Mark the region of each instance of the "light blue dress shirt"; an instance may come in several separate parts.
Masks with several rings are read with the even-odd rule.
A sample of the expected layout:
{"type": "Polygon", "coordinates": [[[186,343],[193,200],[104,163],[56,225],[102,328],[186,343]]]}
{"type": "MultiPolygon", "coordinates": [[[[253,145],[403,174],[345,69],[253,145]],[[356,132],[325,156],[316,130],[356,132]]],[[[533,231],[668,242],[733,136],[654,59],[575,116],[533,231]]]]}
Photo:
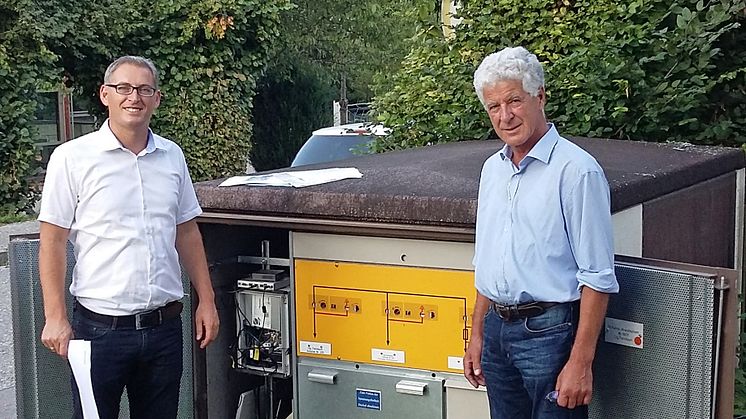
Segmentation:
{"type": "Polygon", "coordinates": [[[593,157],[579,147],[559,135],[551,123],[547,132],[516,167],[511,161],[512,149],[507,145],[485,162],[481,175],[478,202],[474,264],[475,268],[475,284],[478,292],[493,301],[505,304],[514,304],[534,301],[547,302],[569,302],[580,298],[580,287],[585,286],[604,293],[616,293],[619,288],[614,271],[613,241],[608,183],[602,169],[593,157]]]}

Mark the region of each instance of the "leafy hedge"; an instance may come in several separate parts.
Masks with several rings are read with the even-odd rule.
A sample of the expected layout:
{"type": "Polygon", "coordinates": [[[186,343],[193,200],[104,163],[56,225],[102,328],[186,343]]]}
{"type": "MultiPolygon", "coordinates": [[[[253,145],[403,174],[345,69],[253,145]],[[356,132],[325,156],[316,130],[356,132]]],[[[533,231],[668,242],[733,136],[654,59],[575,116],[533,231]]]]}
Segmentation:
{"type": "Polygon", "coordinates": [[[279,36],[279,13],[290,6],[289,1],[238,0],[226,1],[203,0],[197,4],[190,0],[182,0],[172,3],[162,3],[163,9],[154,11],[162,17],[152,22],[149,31],[161,31],[161,37],[150,42],[144,50],[164,69],[162,89],[167,93],[153,125],[165,136],[176,139],[184,149],[193,178],[200,180],[230,175],[244,172],[251,144],[252,128],[252,104],[256,89],[256,77],[265,67],[272,40],[279,36]]]}
{"type": "Polygon", "coordinates": [[[252,103],[256,88],[256,76],[266,67],[271,41],[279,36],[279,14],[291,6],[289,0],[267,1],[255,0],[165,0],[147,3],[142,0],[129,0],[122,3],[116,2],[81,9],[81,20],[89,22],[106,22],[105,26],[115,28],[105,33],[105,27],[94,30],[103,38],[92,37],[80,46],[76,55],[63,45],[58,52],[68,73],[74,74],[85,95],[95,97],[105,68],[112,59],[125,54],[143,55],[153,60],[161,72],[162,102],[153,119],[152,126],[156,132],[177,142],[184,150],[194,181],[226,176],[244,172],[251,144],[252,128],[252,103]]]}
{"type": "Polygon", "coordinates": [[[37,90],[48,77],[54,57],[45,47],[40,32],[34,29],[32,16],[28,12],[29,8],[25,1],[0,6],[0,214],[12,214],[18,211],[26,212],[31,210],[37,192],[30,189],[27,178],[35,173],[37,166],[37,153],[34,147],[34,138],[35,132],[32,121],[36,105],[37,90]]]}
{"type": "Polygon", "coordinates": [[[746,0],[702,1],[655,1],[570,0],[548,1],[468,0],[460,13],[463,20],[452,39],[444,40],[438,27],[432,26],[422,31],[412,52],[403,63],[403,69],[394,76],[394,89],[375,98],[379,120],[394,129],[394,134],[378,143],[378,151],[463,139],[485,138],[491,134],[491,127],[471,84],[473,71],[484,56],[505,46],[522,45],[536,54],[545,66],[548,98],[547,115],[564,134],[655,141],[686,141],[696,143],[738,145],[746,142],[746,34],[742,27],[746,17],[746,0]]]}
{"type": "Polygon", "coordinates": [[[54,88],[64,81],[94,105],[93,113],[104,117],[105,113],[98,100],[98,88],[107,65],[115,58],[124,54],[143,55],[153,59],[161,72],[162,103],[153,120],[154,130],[182,145],[195,181],[244,172],[252,135],[251,110],[256,87],[255,78],[266,66],[272,41],[279,36],[279,21],[281,12],[291,7],[290,0],[263,1],[259,0],[135,0],[90,2],[79,0],[22,0],[0,6],[0,213],[12,213],[18,210],[31,210],[36,194],[28,188],[27,178],[36,170],[33,121],[38,90],[54,88]]]}

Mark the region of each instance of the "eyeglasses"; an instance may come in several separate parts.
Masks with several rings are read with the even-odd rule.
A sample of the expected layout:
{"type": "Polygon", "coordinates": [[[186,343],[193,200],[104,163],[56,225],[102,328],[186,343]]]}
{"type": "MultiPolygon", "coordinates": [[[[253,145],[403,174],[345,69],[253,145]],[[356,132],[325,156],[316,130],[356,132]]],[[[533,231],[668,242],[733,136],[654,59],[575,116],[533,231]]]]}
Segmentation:
{"type": "Polygon", "coordinates": [[[105,86],[114,88],[118,94],[126,96],[132,94],[133,90],[137,90],[138,94],[143,97],[150,97],[154,96],[155,92],[158,90],[153,87],[148,85],[133,86],[129,84],[124,83],[122,84],[105,84],[105,86]]]}

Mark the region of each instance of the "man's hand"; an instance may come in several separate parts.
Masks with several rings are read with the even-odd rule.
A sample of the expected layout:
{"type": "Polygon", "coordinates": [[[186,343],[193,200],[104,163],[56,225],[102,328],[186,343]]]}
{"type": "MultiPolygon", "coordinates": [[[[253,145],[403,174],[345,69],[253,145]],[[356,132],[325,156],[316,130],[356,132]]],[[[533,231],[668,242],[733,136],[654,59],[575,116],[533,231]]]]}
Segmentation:
{"type": "Polygon", "coordinates": [[[592,397],[592,367],[591,363],[581,362],[577,362],[570,360],[564,366],[557,379],[556,388],[558,392],[557,399],[557,403],[559,406],[571,409],[581,405],[588,405],[592,397]]]}
{"type": "Polygon", "coordinates": [[[66,318],[61,320],[47,320],[43,329],[41,336],[41,340],[45,347],[46,347],[53,352],[66,359],[68,350],[68,343],[73,336],[72,329],[67,319],[66,318]]]}
{"type": "Polygon", "coordinates": [[[483,340],[484,318],[488,310],[490,301],[477,291],[476,300],[472,317],[472,323],[471,334],[467,348],[463,359],[464,375],[471,385],[477,388],[480,386],[486,386],[486,382],[481,367],[481,360],[483,340]]]}
{"type": "Polygon", "coordinates": [[[485,386],[486,384],[481,367],[482,340],[481,336],[472,335],[463,359],[464,375],[471,385],[477,388],[481,385],[485,386]]]}
{"type": "Polygon", "coordinates": [[[584,286],[581,291],[579,323],[574,343],[568,360],[558,377],[555,388],[558,392],[557,402],[559,406],[571,409],[581,405],[587,405],[591,402],[592,390],[592,366],[595,355],[596,345],[604,319],[608,303],[609,295],[584,286]]]}
{"type": "Polygon", "coordinates": [[[200,301],[195,312],[195,322],[196,340],[200,342],[200,348],[203,349],[207,347],[217,337],[219,328],[219,317],[215,305],[213,301],[200,301]]]}

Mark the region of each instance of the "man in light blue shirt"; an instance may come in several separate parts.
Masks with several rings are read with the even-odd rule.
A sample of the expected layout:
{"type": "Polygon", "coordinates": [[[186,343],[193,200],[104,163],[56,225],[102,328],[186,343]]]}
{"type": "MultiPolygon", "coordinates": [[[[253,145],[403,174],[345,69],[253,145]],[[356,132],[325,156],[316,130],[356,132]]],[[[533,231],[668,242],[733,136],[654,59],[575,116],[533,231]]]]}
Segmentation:
{"type": "Polygon", "coordinates": [[[485,58],[474,75],[474,86],[504,147],[484,163],[480,181],[474,261],[477,293],[470,342],[464,358],[465,377],[475,386],[486,385],[492,418],[586,418],[592,390],[592,364],[610,293],[618,293],[618,284],[614,273],[613,244],[608,183],[601,168],[591,155],[559,135],[544,115],[545,95],[543,70],[535,55],[521,47],[504,49],[485,58]]]}

